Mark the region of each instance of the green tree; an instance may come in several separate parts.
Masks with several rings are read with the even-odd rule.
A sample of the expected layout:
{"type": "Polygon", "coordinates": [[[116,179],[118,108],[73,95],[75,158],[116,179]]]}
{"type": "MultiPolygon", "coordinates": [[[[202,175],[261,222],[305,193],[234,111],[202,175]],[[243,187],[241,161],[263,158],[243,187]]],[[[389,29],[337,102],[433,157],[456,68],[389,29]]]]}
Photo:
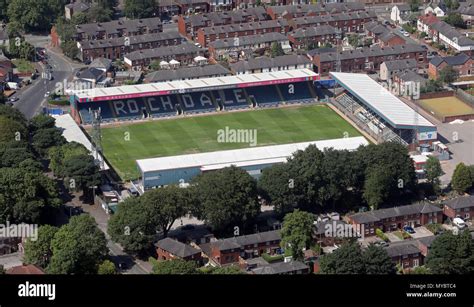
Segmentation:
{"type": "Polygon", "coordinates": [[[453,174],[451,182],[452,188],[460,194],[462,194],[468,191],[472,186],[472,182],[470,169],[463,163],[459,163],[456,167],[453,174]]]}
{"type": "Polygon", "coordinates": [[[114,263],[109,260],[105,260],[98,266],[98,270],[97,274],[100,275],[112,275],[116,274],[116,269],[114,263]]]}
{"type": "Polygon", "coordinates": [[[281,243],[282,247],[291,251],[291,253],[295,259],[303,259],[303,249],[307,248],[311,245],[312,237],[312,231],[313,227],[314,217],[311,213],[306,212],[296,209],[294,212],[286,214],[284,218],[283,225],[281,231],[281,236],[282,238],[281,243]]]}
{"type": "Polygon", "coordinates": [[[444,21],[449,24],[455,27],[464,28],[466,27],[466,25],[460,13],[451,12],[445,17],[444,21]]]}
{"type": "Polygon", "coordinates": [[[87,13],[87,22],[107,22],[111,20],[113,16],[113,10],[109,8],[103,7],[99,5],[93,5],[87,13]]]}
{"type": "Polygon", "coordinates": [[[273,42],[271,45],[271,56],[272,58],[284,55],[285,54],[283,49],[280,43],[278,42],[273,42]]]}
{"type": "Polygon", "coordinates": [[[429,156],[426,163],[426,176],[427,180],[432,186],[436,194],[440,194],[440,181],[439,177],[443,175],[444,173],[441,167],[441,165],[438,159],[432,156],[429,156]]]}
{"type": "Polygon", "coordinates": [[[74,186],[70,186],[71,188],[80,189],[85,193],[90,187],[99,185],[101,181],[100,170],[96,164],[93,157],[90,154],[82,155],[75,155],[64,161],[64,176],[70,184],[71,180],[73,180],[74,186]]]}
{"type": "Polygon", "coordinates": [[[439,81],[445,84],[449,84],[455,81],[459,78],[459,71],[457,70],[451,66],[445,66],[439,73],[439,81]]]}
{"type": "Polygon", "coordinates": [[[79,50],[77,47],[77,43],[74,41],[72,39],[61,44],[61,47],[65,55],[71,59],[75,59],[78,55],[79,54],[79,50]]]}
{"type": "Polygon", "coordinates": [[[364,274],[366,271],[363,255],[360,247],[357,242],[345,242],[337,249],[332,253],[321,256],[320,261],[320,272],[324,274],[364,274]]]}
{"type": "Polygon", "coordinates": [[[149,66],[150,70],[155,71],[157,71],[161,69],[160,62],[161,61],[155,60],[151,62],[149,66]]]}
{"type": "Polygon", "coordinates": [[[281,214],[292,211],[296,207],[298,200],[294,192],[294,180],[289,172],[289,164],[285,163],[280,164],[276,164],[268,168],[264,169],[258,183],[260,194],[269,202],[274,206],[275,211],[281,214]]]}
{"type": "Polygon", "coordinates": [[[106,244],[106,239],[104,234],[97,226],[93,217],[83,214],[71,218],[68,224],[61,227],[56,233],[51,243],[52,255],[50,263],[46,271],[51,274],[96,274],[99,266],[107,255],[108,251],[106,244]]]}
{"type": "Polygon", "coordinates": [[[378,167],[371,169],[368,173],[366,181],[365,181],[363,197],[369,206],[372,210],[376,210],[381,204],[389,198],[389,186],[393,185],[394,178],[391,175],[386,169],[378,167]]]}
{"type": "Polygon", "coordinates": [[[31,44],[25,41],[24,40],[21,44],[19,51],[19,55],[21,59],[24,59],[29,61],[33,61],[35,56],[35,47],[31,44]]]}
{"type": "Polygon", "coordinates": [[[26,140],[27,138],[27,130],[25,126],[18,122],[14,119],[4,116],[0,115],[0,144],[8,142],[26,140]]]}
{"type": "Polygon", "coordinates": [[[455,235],[450,232],[446,232],[438,236],[433,242],[425,262],[427,268],[434,274],[472,274],[474,271],[474,246],[470,232],[466,230],[458,235],[455,235]]]}
{"type": "Polygon", "coordinates": [[[157,4],[155,0],[125,0],[124,14],[129,18],[133,19],[140,18],[147,18],[153,16],[156,9],[157,4]]]}
{"type": "Polygon", "coordinates": [[[365,267],[365,274],[395,274],[396,268],[392,260],[387,253],[382,247],[371,244],[362,253],[362,259],[364,263],[365,267]]]}
{"type": "Polygon", "coordinates": [[[45,269],[49,265],[49,261],[52,255],[51,243],[55,235],[59,228],[49,225],[39,226],[38,232],[38,236],[37,240],[27,239],[24,248],[24,262],[28,264],[32,264],[45,269]]]}
{"type": "Polygon", "coordinates": [[[51,128],[41,129],[33,132],[32,141],[32,146],[39,154],[43,156],[47,155],[47,152],[49,148],[62,145],[66,143],[66,139],[63,137],[62,132],[59,128],[55,127],[51,128]]]}
{"type": "Polygon", "coordinates": [[[260,205],[258,201],[258,194],[257,185],[255,181],[246,171],[234,166],[226,168],[209,173],[204,173],[198,176],[192,181],[193,187],[193,193],[196,200],[196,204],[192,209],[193,215],[203,220],[217,231],[221,231],[228,232],[236,226],[247,226],[257,216],[260,211],[260,205]]]}
{"type": "Polygon", "coordinates": [[[360,38],[358,34],[350,34],[348,37],[348,42],[351,46],[355,47],[359,47],[361,45],[360,40],[360,38]]]}
{"type": "Polygon", "coordinates": [[[42,114],[34,116],[30,121],[29,124],[30,131],[34,132],[43,129],[55,128],[55,120],[53,117],[43,114],[42,114]]]}
{"type": "Polygon", "coordinates": [[[56,146],[49,149],[48,154],[50,161],[49,167],[54,173],[57,177],[61,178],[65,178],[64,167],[64,163],[72,157],[77,156],[82,156],[90,154],[85,146],[79,143],[73,141],[60,146],[56,146]]]}
{"type": "Polygon", "coordinates": [[[153,274],[168,275],[179,275],[198,274],[196,262],[192,261],[188,261],[180,259],[174,259],[162,261],[159,261],[153,258],[149,259],[153,266],[153,274]]]}
{"type": "Polygon", "coordinates": [[[419,11],[420,1],[418,0],[410,0],[410,8],[412,12],[417,12],[419,11]]]}
{"type": "Polygon", "coordinates": [[[221,267],[213,267],[213,268],[208,270],[207,272],[208,274],[219,275],[236,275],[245,274],[238,266],[234,265],[229,265],[231,266],[221,267]]]}

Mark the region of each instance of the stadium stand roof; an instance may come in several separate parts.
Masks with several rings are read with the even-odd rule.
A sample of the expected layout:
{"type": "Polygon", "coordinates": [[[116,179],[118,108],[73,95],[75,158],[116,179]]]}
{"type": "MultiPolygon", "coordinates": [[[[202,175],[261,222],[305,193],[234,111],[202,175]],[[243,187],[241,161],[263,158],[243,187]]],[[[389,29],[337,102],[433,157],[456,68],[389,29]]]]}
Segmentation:
{"type": "Polygon", "coordinates": [[[285,83],[315,80],[319,79],[319,75],[308,69],[291,70],[230,76],[206,78],[191,80],[183,80],[135,85],[129,85],[117,87],[99,88],[71,92],[79,102],[127,99],[131,98],[155,96],[215,89],[227,87],[241,87],[256,86],[285,83]]]}
{"type": "Polygon", "coordinates": [[[347,90],[357,98],[369,106],[372,110],[389,123],[395,128],[400,128],[402,129],[420,127],[435,127],[433,124],[406,104],[385,88],[367,75],[363,74],[332,72],[329,74],[347,90]]]}
{"type": "Polygon", "coordinates": [[[136,161],[138,166],[142,172],[151,172],[155,171],[175,169],[197,167],[205,168],[206,170],[215,169],[213,166],[219,165],[221,168],[232,165],[246,166],[255,165],[285,162],[293,153],[299,150],[303,150],[310,145],[315,145],[320,149],[333,148],[337,150],[354,150],[363,145],[368,145],[368,141],[363,137],[357,137],[327,140],[308,142],[256,147],[222,151],[163,157],[138,160],[136,161]]]}
{"type": "MultiPolygon", "coordinates": [[[[62,129],[63,135],[68,142],[74,141],[83,145],[91,152],[92,145],[91,143],[85,134],[73,119],[70,114],[65,114],[63,115],[55,116],[56,124],[57,127],[62,129]]],[[[102,170],[109,170],[109,165],[104,161],[104,166],[102,170]]],[[[103,156],[99,155],[99,160],[103,161],[103,156]]]]}

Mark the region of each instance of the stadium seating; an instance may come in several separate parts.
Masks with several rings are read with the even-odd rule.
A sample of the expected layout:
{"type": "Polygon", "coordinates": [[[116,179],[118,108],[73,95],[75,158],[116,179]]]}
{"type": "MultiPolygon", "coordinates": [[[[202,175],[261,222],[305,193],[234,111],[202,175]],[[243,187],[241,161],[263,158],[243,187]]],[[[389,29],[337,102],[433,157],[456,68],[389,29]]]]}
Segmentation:
{"type": "Polygon", "coordinates": [[[92,110],[98,110],[100,107],[101,113],[102,121],[105,122],[113,120],[114,117],[111,109],[110,108],[109,102],[105,101],[101,101],[103,102],[83,103],[78,103],[79,111],[79,113],[81,117],[83,123],[91,123],[92,121],[92,117],[90,113],[89,112],[90,108],[92,110]]]}
{"type": "Polygon", "coordinates": [[[244,90],[236,88],[237,89],[231,89],[219,90],[213,91],[216,101],[222,109],[228,110],[235,109],[241,109],[249,107],[249,103],[246,98],[244,90]]]}
{"type": "Polygon", "coordinates": [[[181,105],[183,109],[184,113],[195,113],[212,112],[216,111],[217,107],[212,100],[212,97],[209,91],[205,91],[201,92],[192,92],[183,94],[179,94],[178,100],[181,100],[181,105]]]}
{"type": "Polygon", "coordinates": [[[309,88],[310,84],[306,82],[298,82],[294,83],[284,84],[277,85],[285,102],[288,103],[302,103],[313,102],[314,100],[309,88]]]}
{"type": "Polygon", "coordinates": [[[246,91],[248,95],[251,100],[255,100],[258,106],[272,105],[276,105],[281,103],[281,98],[275,86],[271,84],[270,86],[248,87],[246,91]]]}

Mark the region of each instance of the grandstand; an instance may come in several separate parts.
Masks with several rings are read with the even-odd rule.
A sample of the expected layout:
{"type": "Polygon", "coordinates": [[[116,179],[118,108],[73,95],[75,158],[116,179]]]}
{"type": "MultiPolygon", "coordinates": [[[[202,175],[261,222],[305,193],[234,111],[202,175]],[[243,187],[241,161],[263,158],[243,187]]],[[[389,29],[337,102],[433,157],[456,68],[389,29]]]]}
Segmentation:
{"type": "Polygon", "coordinates": [[[91,122],[89,109],[101,109],[102,122],[114,122],[124,120],[136,120],[148,118],[169,117],[184,114],[200,113],[271,106],[282,104],[317,102],[317,95],[312,81],[319,79],[319,75],[308,69],[297,69],[285,71],[270,72],[189,80],[183,80],[106,88],[99,88],[80,91],[76,91],[70,96],[72,115],[78,123],[87,124],[91,122]]]}
{"type": "Polygon", "coordinates": [[[379,142],[393,141],[406,145],[414,144],[431,143],[437,139],[436,127],[429,121],[398,98],[374,80],[365,74],[341,73],[331,72],[330,76],[345,90],[332,99],[332,103],[362,129],[379,142]]]}

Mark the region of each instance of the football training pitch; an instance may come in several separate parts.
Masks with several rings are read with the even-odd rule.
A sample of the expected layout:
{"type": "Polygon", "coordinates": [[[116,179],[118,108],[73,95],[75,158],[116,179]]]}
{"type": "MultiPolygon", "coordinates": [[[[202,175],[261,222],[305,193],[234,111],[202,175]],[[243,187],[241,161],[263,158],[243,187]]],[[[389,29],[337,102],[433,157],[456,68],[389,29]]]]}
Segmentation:
{"type": "Polygon", "coordinates": [[[430,112],[436,117],[440,119],[449,116],[464,115],[473,114],[473,108],[456,97],[452,96],[450,97],[435,98],[429,99],[425,99],[420,101],[420,105],[425,109],[430,112]]]}
{"type": "Polygon", "coordinates": [[[227,129],[245,129],[252,132],[256,130],[256,146],[280,144],[359,136],[359,132],[330,108],[323,105],[313,105],[309,106],[292,107],[214,114],[181,118],[151,121],[142,123],[128,124],[112,127],[102,127],[102,144],[105,156],[123,180],[133,179],[138,177],[135,160],[147,158],[223,150],[250,147],[249,143],[225,142],[218,142],[218,135],[227,129]]]}

